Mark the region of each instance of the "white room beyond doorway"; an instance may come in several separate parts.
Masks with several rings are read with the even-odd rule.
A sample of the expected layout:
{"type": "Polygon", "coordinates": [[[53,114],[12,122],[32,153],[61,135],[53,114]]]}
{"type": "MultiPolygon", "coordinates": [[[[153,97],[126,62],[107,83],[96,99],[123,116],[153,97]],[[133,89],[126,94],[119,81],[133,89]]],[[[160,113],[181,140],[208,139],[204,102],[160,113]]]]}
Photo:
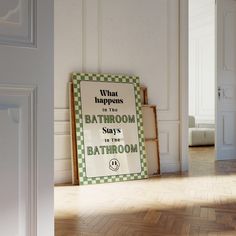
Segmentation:
{"type": "Polygon", "coordinates": [[[208,163],[211,166],[215,159],[214,143],[215,145],[215,0],[189,0],[189,142],[190,166],[195,163],[196,159],[202,159],[199,161],[208,163]]]}

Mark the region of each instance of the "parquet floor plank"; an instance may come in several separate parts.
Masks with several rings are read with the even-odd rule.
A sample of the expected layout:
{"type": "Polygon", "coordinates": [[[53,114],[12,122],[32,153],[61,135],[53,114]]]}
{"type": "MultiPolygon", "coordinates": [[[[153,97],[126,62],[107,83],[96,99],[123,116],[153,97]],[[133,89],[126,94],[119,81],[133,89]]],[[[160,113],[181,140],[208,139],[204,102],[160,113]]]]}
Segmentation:
{"type": "Polygon", "coordinates": [[[190,150],[190,170],[188,174],[177,175],[164,175],[161,177],[144,180],[118,183],[94,185],[88,186],[59,186],[55,188],[55,236],[62,236],[155,236],[196,236],[204,235],[211,236],[236,236],[236,161],[225,161],[215,162],[213,157],[214,149],[210,147],[205,148],[194,148],[190,150]]]}

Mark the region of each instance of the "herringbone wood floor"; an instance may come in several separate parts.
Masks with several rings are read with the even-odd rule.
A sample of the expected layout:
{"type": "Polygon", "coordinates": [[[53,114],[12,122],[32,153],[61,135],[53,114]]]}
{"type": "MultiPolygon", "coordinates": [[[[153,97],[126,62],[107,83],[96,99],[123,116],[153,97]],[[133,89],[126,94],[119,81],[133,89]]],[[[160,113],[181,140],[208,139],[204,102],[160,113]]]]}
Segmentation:
{"type": "Polygon", "coordinates": [[[158,236],[173,235],[206,235],[213,236],[217,235],[228,236],[236,236],[236,161],[228,161],[214,162],[213,156],[214,148],[194,148],[190,150],[191,159],[190,164],[190,171],[188,175],[167,175],[146,180],[107,184],[84,186],[61,186],[55,188],[55,232],[56,236],[73,236],[82,235],[93,236],[97,235],[102,236],[125,235],[129,236],[154,235],[158,236]]]}

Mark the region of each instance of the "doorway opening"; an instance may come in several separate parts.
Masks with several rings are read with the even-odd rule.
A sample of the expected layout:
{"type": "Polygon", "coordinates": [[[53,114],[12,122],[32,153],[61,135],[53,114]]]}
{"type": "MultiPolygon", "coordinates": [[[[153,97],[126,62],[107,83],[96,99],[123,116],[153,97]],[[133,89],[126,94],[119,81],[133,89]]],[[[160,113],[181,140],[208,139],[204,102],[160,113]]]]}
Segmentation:
{"type": "Polygon", "coordinates": [[[204,174],[204,170],[208,174],[214,171],[215,151],[215,127],[216,129],[215,120],[216,122],[215,115],[215,0],[189,0],[189,28],[188,32],[189,46],[188,50],[189,52],[189,77],[188,99],[189,121],[188,133],[189,137],[188,143],[189,147],[189,169],[191,170],[193,166],[199,166],[199,168],[194,168],[198,173],[200,175],[204,174]]]}

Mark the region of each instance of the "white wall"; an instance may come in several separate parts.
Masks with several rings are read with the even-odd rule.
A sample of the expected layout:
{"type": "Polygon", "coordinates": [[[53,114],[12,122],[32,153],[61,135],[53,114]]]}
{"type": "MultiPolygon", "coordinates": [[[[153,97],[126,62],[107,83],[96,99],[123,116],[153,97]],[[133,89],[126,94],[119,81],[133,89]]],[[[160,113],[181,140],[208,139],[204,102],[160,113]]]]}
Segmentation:
{"type": "Polygon", "coordinates": [[[215,0],[190,0],[189,3],[189,114],[195,116],[197,123],[215,123],[215,51],[215,27],[214,23],[215,11],[215,0]]]}
{"type": "Polygon", "coordinates": [[[179,44],[178,26],[179,18],[179,0],[90,0],[55,0],[55,183],[70,182],[71,178],[68,105],[67,85],[71,72],[90,72],[132,74],[140,76],[142,84],[148,87],[149,103],[158,106],[159,131],[161,158],[161,166],[162,172],[180,171],[179,156],[179,70],[178,66],[179,60],[178,48],[179,44]]]}

